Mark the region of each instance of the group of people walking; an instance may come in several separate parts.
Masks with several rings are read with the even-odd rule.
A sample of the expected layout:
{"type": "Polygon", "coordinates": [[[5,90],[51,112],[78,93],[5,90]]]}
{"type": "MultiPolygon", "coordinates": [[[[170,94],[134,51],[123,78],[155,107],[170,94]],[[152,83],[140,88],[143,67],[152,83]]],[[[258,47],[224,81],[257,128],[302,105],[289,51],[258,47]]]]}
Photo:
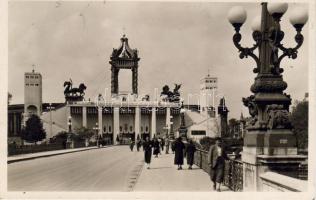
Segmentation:
{"type": "MultiPolygon", "coordinates": [[[[155,138],[151,141],[148,136],[143,142],[140,138],[136,140],[137,151],[139,151],[141,146],[143,147],[145,164],[147,169],[151,169],[150,168],[152,153],[156,158],[163,150],[168,155],[170,146],[174,155],[174,163],[177,167],[178,170],[183,170],[182,166],[184,163],[184,157],[186,157],[188,168],[191,171],[194,161],[194,154],[196,150],[195,144],[194,144],[192,139],[189,139],[187,143],[183,142],[181,137],[179,137],[175,140],[169,140],[169,138],[155,138]]],[[[208,164],[210,168],[210,177],[213,184],[213,189],[217,191],[221,191],[220,187],[223,181],[224,175],[225,164],[225,160],[228,159],[224,146],[220,138],[215,138],[215,144],[210,146],[208,153],[208,164]]],[[[132,140],[130,146],[132,152],[135,144],[132,140]]]]}
{"type": "MultiPolygon", "coordinates": [[[[147,169],[150,169],[151,158],[152,154],[157,158],[159,154],[161,155],[165,148],[165,154],[169,154],[169,152],[170,146],[172,151],[175,154],[174,159],[174,164],[178,166],[178,170],[182,170],[182,166],[184,163],[184,157],[186,157],[188,166],[190,166],[187,168],[191,171],[194,160],[194,153],[196,150],[195,145],[194,145],[192,140],[189,140],[188,144],[186,146],[183,142],[181,137],[180,137],[175,140],[169,140],[169,138],[163,139],[165,138],[155,138],[151,141],[148,136],[145,140],[141,142],[143,147],[144,154],[144,158],[147,169]]],[[[132,151],[132,146],[131,149],[132,151]]]]}

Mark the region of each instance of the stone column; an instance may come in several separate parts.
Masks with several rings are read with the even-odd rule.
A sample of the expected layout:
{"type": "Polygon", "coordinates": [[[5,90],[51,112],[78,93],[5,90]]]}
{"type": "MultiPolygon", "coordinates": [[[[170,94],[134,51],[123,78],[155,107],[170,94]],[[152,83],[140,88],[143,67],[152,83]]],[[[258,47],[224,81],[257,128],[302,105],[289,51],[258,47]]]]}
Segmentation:
{"type": "Polygon", "coordinates": [[[134,127],[135,131],[135,142],[136,140],[137,135],[142,136],[140,135],[141,133],[140,128],[141,120],[141,116],[140,107],[136,106],[135,109],[135,129],[134,127]]]}
{"type": "Polygon", "coordinates": [[[133,68],[132,71],[132,86],[133,94],[136,94],[137,96],[138,92],[138,70],[137,66],[133,68]]]}
{"type": "Polygon", "coordinates": [[[170,113],[170,107],[167,107],[166,110],[166,125],[167,129],[166,129],[168,134],[169,134],[170,137],[171,124],[170,121],[171,123],[171,113],[170,115],[171,111],[170,113]]]}
{"type": "Polygon", "coordinates": [[[156,126],[156,107],[152,107],[151,123],[151,138],[152,138],[154,134],[158,134],[155,132],[157,131],[156,126]]]}
{"type": "Polygon", "coordinates": [[[114,66],[112,66],[111,69],[111,91],[112,95],[114,94],[118,94],[118,77],[119,69],[118,69],[114,66]]]}
{"type": "Polygon", "coordinates": [[[119,107],[114,107],[113,112],[113,140],[114,140],[113,144],[117,144],[116,139],[116,138],[120,131],[119,128],[119,107]]]}
{"type": "Polygon", "coordinates": [[[86,128],[87,128],[87,108],[88,107],[84,106],[82,108],[82,126],[86,128]]]}
{"type": "Polygon", "coordinates": [[[102,107],[98,107],[98,128],[99,130],[98,135],[102,135],[103,128],[102,121],[102,116],[103,118],[102,113],[102,107]]]}

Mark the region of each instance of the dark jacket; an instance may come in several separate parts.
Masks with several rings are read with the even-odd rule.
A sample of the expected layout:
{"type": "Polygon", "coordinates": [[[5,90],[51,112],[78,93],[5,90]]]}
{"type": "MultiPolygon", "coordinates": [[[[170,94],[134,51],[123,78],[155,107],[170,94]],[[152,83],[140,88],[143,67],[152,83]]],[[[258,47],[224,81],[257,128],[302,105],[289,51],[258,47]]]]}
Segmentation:
{"type": "Polygon", "coordinates": [[[174,143],[175,156],[174,163],[174,164],[179,165],[183,165],[183,161],[184,153],[185,146],[184,144],[181,140],[177,139],[174,143]]]}
{"type": "Polygon", "coordinates": [[[152,148],[152,142],[150,141],[145,141],[144,143],[143,141],[143,146],[145,161],[146,163],[150,163],[151,162],[152,148]]]}
{"type": "Polygon", "coordinates": [[[187,164],[189,165],[193,165],[194,161],[194,154],[196,150],[196,149],[195,145],[193,143],[189,143],[186,148],[186,154],[187,164]]]}
{"type": "Polygon", "coordinates": [[[153,152],[154,155],[158,155],[160,152],[159,145],[159,141],[157,140],[155,141],[153,141],[154,154],[153,152]]]}

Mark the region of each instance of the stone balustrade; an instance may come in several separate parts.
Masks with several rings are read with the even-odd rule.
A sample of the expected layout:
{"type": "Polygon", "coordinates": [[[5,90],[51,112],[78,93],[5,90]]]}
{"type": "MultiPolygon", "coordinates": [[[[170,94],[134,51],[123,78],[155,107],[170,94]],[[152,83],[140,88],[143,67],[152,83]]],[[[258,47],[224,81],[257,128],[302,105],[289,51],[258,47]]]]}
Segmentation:
{"type": "Polygon", "coordinates": [[[276,173],[277,172],[266,172],[259,176],[262,182],[262,190],[265,192],[300,192],[307,191],[308,186],[308,182],[305,180],[296,179],[291,177],[276,173]]]}

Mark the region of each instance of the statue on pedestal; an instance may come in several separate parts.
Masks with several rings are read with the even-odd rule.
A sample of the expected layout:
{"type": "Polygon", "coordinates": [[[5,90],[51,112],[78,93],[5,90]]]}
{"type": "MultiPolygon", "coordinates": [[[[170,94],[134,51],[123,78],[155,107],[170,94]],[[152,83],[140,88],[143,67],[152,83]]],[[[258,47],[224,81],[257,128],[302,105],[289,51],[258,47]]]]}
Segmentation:
{"type": "Polygon", "coordinates": [[[65,81],[64,84],[64,93],[66,101],[66,102],[81,101],[84,99],[84,95],[85,95],[84,91],[85,91],[87,87],[83,84],[85,83],[81,83],[78,88],[73,88],[72,86],[73,84],[71,78],[70,81],[65,81]]]}
{"type": "Polygon", "coordinates": [[[165,85],[162,89],[161,95],[164,101],[173,102],[180,102],[180,96],[179,89],[181,88],[181,84],[175,84],[175,87],[173,91],[174,92],[170,91],[170,89],[168,85],[165,85]]]}

